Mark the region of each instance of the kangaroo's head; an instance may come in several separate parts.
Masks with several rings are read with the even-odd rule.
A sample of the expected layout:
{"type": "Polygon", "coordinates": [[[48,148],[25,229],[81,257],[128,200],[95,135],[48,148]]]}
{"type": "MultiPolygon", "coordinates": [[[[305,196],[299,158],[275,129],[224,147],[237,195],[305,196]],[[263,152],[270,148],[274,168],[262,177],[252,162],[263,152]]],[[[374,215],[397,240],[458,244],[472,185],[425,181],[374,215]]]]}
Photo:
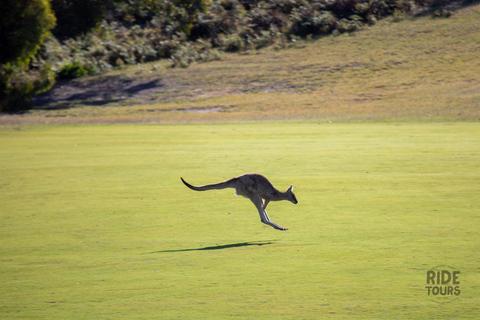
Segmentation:
{"type": "Polygon", "coordinates": [[[292,185],[287,189],[286,194],[288,198],[286,199],[294,204],[296,204],[298,203],[298,199],[297,201],[296,197],[293,192],[293,185],[292,185]]]}

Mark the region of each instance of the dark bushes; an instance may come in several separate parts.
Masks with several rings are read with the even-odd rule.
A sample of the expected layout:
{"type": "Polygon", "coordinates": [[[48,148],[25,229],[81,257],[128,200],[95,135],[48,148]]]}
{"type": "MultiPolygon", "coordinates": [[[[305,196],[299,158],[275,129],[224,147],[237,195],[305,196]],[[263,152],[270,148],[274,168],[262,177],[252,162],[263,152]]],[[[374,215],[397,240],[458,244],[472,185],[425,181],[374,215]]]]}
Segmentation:
{"type": "MultiPolygon", "coordinates": [[[[48,57],[52,51],[56,52],[61,65],[57,67],[58,61],[50,61],[54,66],[55,71],[65,77],[67,68],[75,62],[77,71],[81,68],[89,73],[96,73],[127,64],[132,64],[166,58],[172,60],[172,66],[186,66],[194,61],[207,61],[220,58],[220,51],[231,52],[257,49],[277,43],[284,46],[291,40],[300,37],[325,35],[335,32],[339,33],[355,31],[366,23],[373,23],[379,18],[391,14],[396,10],[407,12],[412,8],[410,0],[216,0],[209,1],[203,0],[108,0],[101,6],[98,1],[90,0],[83,3],[80,12],[86,14],[93,8],[98,8],[97,12],[104,12],[104,20],[94,31],[86,33],[76,27],[62,34],[80,34],[76,37],[64,40],[62,44],[52,42],[44,47],[44,51],[48,57]],[[56,48],[50,47],[52,43],[56,48]]],[[[69,17],[72,7],[65,5],[63,1],[52,1],[62,18],[69,17]]],[[[85,72],[68,72],[69,76],[81,75],[85,72]]],[[[97,16],[92,16],[92,24],[97,20],[97,16]]]]}
{"type": "Polygon", "coordinates": [[[75,62],[71,64],[67,64],[62,67],[58,74],[58,77],[65,80],[77,78],[88,74],[88,72],[80,63],[76,62],[75,62]]]}
{"type": "Polygon", "coordinates": [[[103,19],[108,1],[88,0],[51,0],[51,6],[57,19],[57,24],[52,32],[57,38],[63,40],[84,34],[96,27],[103,19]]]}
{"type": "Polygon", "coordinates": [[[32,59],[39,49],[43,41],[55,24],[55,18],[51,11],[47,0],[31,0],[27,1],[9,0],[2,0],[2,17],[0,21],[0,112],[12,112],[22,110],[29,107],[31,97],[35,94],[47,89],[54,83],[50,64],[42,63],[36,59],[32,59]]]}

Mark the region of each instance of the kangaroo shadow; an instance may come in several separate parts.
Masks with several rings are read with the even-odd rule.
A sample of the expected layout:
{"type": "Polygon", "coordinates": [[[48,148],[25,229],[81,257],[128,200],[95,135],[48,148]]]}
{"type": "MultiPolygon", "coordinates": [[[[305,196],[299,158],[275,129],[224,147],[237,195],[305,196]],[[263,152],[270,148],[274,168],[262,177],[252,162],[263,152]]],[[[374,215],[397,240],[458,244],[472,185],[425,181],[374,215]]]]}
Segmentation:
{"type": "Polygon", "coordinates": [[[179,252],[200,251],[218,250],[225,249],[242,247],[253,246],[261,246],[273,244],[272,243],[277,240],[270,240],[266,241],[257,241],[245,242],[229,244],[212,246],[198,248],[182,249],[163,250],[159,251],[151,252],[148,254],[160,253],[179,252]]]}

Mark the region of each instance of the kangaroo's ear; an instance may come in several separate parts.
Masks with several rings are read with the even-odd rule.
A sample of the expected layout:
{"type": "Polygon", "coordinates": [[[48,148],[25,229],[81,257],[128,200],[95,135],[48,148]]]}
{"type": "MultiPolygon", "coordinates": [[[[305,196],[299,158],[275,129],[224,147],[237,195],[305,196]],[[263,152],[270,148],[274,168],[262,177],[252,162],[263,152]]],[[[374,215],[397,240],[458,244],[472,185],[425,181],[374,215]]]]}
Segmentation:
{"type": "Polygon", "coordinates": [[[287,190],[287,192],[292,192],[293,190],[293,185],[291,185],[287,190]]]}

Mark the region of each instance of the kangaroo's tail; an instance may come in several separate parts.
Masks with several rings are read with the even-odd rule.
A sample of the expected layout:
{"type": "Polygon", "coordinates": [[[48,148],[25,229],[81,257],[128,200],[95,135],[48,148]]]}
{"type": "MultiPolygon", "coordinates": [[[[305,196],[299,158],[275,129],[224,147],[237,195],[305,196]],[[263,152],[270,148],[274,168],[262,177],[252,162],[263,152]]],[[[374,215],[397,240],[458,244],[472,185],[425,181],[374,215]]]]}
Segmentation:
{"type": "Polygon", "coordinates": [[[237,179],[238,178],[234,178],[220,183],[207,185],[201,186],[194,186],[188,183],[182,178],[181,177],[182,182],[189,188],[196,191],[203,191],[221,189],[231,188],[235,188],[235,183],[237,179]]]}

